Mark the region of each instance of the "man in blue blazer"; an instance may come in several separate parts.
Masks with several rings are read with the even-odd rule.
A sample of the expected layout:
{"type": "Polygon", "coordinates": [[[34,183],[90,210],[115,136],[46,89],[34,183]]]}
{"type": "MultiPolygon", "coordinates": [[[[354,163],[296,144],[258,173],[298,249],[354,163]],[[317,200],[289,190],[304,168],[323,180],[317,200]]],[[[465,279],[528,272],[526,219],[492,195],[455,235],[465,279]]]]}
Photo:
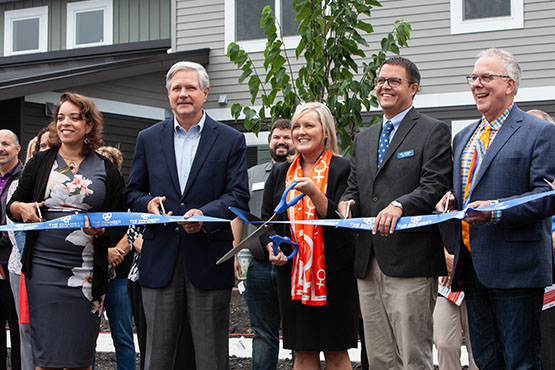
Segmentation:
{"type": "MultiPolygon", "coordinates": [[[[541,346],[540,323],[544,287],[553,283],[553,255],[550,217],[555,209],[555,198],[548,197],[500,212],[469,212],[463,222],[456,222],[454,242],[455,254],[453,290],[464,290],[466,295],[472,348],[479,369],[541,369],[541,346]]],[[[520,110],[513,102],[518,88],[521,71],[518,63],[510,53],[499,49],[488,49],[479,54],[472,73],[467,77],[478,109],[483,115],[482,119],[468,126],[455,136],[453,145],[454,159],[453,194],[447,193],[435,208],[441,212],[448,204],[448,209],[474,208],[523,195],[551,190],[543,178],[555,179],[555,126],[520,110]]]]}
{"type": "MultiPolygon", "coordinates": [[[[209,90],[208,74],[200,64],[188,62],[178,62],[169,69],[166,78],[166,86],[174,117],[159,123],[139,133],[126,194],[131,210],[159,214],[165,210],[168,214],[183,215],[185,219],[197,214],[229,219],[228,206],[246,209],[249,196],[246,163],[246,146],[244,136],[237,131],[210,118],[203,109],[209,90]]],[[[229,223],[214,223],[186,222],[181,225],[175,224],[146,226],[143,236],[144,241],[139,269],[147,328],[145,369],[173,369],[176,356],[177,346],[180,330],[191,330],[197,369],[228,369],[228,336],[231,290],[234,284],[233,261],[216,266],[216,261],[232,248],[233,235],[229,223]]]]}

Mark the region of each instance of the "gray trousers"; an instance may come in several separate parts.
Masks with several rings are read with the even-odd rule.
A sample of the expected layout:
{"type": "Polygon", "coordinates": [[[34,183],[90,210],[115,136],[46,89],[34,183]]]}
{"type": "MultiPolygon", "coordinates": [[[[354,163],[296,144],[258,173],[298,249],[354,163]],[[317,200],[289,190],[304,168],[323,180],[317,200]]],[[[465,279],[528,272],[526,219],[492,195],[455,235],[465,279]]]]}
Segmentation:
{"type": "Polygon", "coordinates": [[[177,348],[183,320],[188,320],[190,327],[193,341],[196,365],[197,369],[208,370],[229,370],[229,325],[231,289],[207,290],[199,289],[192,285],[186,273],[182,253],[179,251],[172,278],[167,287],[154,289],[142,287],[143,306],[147,325],[147,332],[145,362],[145,370],[165,370],[174,368],[177,353],[184,350],[177,348]]]}
{"type": "MultiPolygon", "coordinates": [[[[32,350],[31,345],[30,328],[30,324],[23,324],[19,323],[20,344],[21,366],[21,370],[34,370],[32,350]]],[[[19,297],[20,275],[15,274],[10,272],[10,285],[14,298],[17,315],[19,321],[19,297]]]]}

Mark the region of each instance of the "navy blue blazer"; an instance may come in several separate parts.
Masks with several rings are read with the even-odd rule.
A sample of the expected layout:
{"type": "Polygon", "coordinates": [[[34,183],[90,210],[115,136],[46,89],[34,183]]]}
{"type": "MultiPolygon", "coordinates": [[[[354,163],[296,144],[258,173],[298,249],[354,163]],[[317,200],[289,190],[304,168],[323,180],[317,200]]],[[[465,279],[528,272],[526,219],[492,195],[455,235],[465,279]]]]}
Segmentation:
{"type": "MultiPolygon", "coordinates": [[[[555,197],[548,197],[503,211],[500,223],[477,226],[470,225],[470,239],[472,260],[476,274],[481,283],[489,288],[538,288],[551,285],[553,276],[553,252],[551,230],[551,216],[555,209],[555,197]]],[[[469,201],[484,200],[506,200],[517,196],[548,191],[549,187],[543,179],[555,179],[555,125],[524,112],[515,105],[491,144],[476,175],[476,184],[469,201]]],[[[479,125],[479,120],[465,128],[455,136],[453,145],[454,151],[454,167],[453,176],[454,192],[458,209],[462,209],[461,158],[464,148],[479,125]]],[[[455,255],[453,290],[464,289],[460,284],[461,270],[458,266],[461,248],[465,248],[461,241],[460,222],[456,222],[455,255]]]]}
{"type": "MultiPolygon", "coordinates": [[[[133,211],[146,212],[148,202],[155,196],[166,196],[165,207],[166,212],[172,211],[174,215],[182,215],[192,208],[200,209],[206,216],[233,218],[228,209],[229,205],[247,210],[249,195],[246,162],[246,145],[244,135],[234,129],[215,121],[207,115],[205,123],[186,187],[183,193],[180,189],[175,159],[174,140],[174,118],[168,119],[140,132],[138,136],[126,193],[128,205],[133,211]]],[[[192,283],[200,289],[220,289],[234,286],[233,259],[216,266],[216,261],[232,248],[233,237],[229,223],[205,223],[201,231],[195,234],[187,234],[181,225],[173,224],[147,226],[143,235],[144,241],[139,269],[140,285],[152,288],[165,287],[169,282],[174,270],[178,249],[182,249],[187,273],[192,283]]]]}

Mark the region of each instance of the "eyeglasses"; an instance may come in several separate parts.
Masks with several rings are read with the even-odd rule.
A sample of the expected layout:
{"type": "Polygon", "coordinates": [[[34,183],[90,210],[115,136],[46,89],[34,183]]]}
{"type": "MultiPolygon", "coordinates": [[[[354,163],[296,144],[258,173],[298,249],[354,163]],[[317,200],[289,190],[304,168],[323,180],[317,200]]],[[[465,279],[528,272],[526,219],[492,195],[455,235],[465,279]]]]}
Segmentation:
{"type": "Polygon", "coordinates": [[[390,87],[397,87],[401,85],[402,81],[406,81],[410,84],[414,83],[406,79],[398,77],[393,77],[387,78],[383,77],[379,77],[375,79],[375,84],[378,86],[383,86],[387,81],[390,87]]]}
{"type": "Polygon", "coordinates": [[[478,79],[482,83],[488,83],[492,81],[494,77],[505,78],[510,78],[510,76],[504,75],[493,74],[489,74],[485,73],[487,74],[479,74],[481,75],[475,74],[471,74],[465,77],[468,83],[468,84],[472,84],[476,82],[478,79]]]}

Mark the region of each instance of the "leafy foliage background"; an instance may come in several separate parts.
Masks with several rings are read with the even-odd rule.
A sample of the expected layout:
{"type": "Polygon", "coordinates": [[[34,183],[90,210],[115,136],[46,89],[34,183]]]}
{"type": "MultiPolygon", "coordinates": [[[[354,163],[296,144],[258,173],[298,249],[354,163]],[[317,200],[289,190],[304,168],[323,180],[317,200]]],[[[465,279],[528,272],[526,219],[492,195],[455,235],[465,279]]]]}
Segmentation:
{"type": "Polygon", "coordinates": [[[232,115],[237,121],[243,113],[245,129],[258,134],[262,125],[281,118],[291,119],[297,105],[303,102],[317,101],[327,104],[334,116],[341,150],[346,151],[351,149],[354,137],[362,127],[371,125],[378,121],[380,117],[373,116],[368,123],[362,123],[362,112],[378,105],[376,97],[372,94],[378,69],[389,53],[399,54],[399,47],[407,47],[412,26],[402,20],[395,21],[391,32],[382,38],[379,46],[369,57],[364,50],[373,50],[363,36],[374,32],[373,26],[362,18],[369,19],[373,7],[382,7],[377,0],[293,0],[293,5],[299,25],[300,42],[294,52],[285,49],[281,30],[270,7],[264,7],[261,17],[261,26],[267,39],[264,55],[263,71],[257,70],[250,56],[236,43],[229,43],[227,50],[228,57],[242,72],[238,83],[247,83],[253,106],[258,98],[263,106],[257,110],[251,106],[234,103],[231,108],[232,115]],[[296,74],[292,71],[292,57],[304,63],[296,74]],[[363,60],[359,66],[354,57],[359,57],[363,60]],[[359,78],[359,68],[362,72],[359,78]]]}

